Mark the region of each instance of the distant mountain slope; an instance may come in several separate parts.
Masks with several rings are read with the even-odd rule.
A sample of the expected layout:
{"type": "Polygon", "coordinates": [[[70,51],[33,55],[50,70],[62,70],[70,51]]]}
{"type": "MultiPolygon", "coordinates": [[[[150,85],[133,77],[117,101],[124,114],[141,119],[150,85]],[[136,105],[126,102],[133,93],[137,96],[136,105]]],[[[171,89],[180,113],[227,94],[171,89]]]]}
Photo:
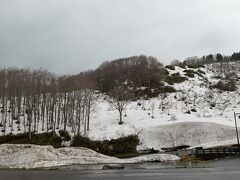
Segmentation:
{"type": "Polygon", "coordinates": [[[123,58],[111,61],[106,61],[100,65],[97,69],[83,73],[73,76],[68,77],[66,80],[67,84],[75,84],[77,89],[77,84],[84,84],[84,83],[88,84],[91,82],[92,86],[94,83],[94,87],[86,86],[97,89],[103,92],[108,92],[116,86],[126,86],[134,88],[140,87],[157,88],[159,87],[161,80],[165,79],[167,72],[164,68],[162,64],[155,58],[150,56],[141,55],[139,56],[134,56],[126,58],[123,58]]]}

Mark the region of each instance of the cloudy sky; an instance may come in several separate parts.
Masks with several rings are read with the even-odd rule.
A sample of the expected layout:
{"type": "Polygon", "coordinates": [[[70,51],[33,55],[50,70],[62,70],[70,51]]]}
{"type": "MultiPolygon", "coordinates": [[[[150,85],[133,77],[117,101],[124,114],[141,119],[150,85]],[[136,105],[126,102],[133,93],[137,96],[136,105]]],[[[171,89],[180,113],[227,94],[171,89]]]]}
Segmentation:
{"type": "Polygon", "coordinates": [[[183,60],[190,56],[199,56],[207,54],[220,52],[224,54],[230,54],[235,51],[240,51],[240,0],[0,0],[0,67],[7,67],[11,66],[37,68],[42,67],[54,72],[61,74],[66,73],[77,73],[81,71],[94,68],[104,61],[128,56],[144,54],[156,57],[165,64],[169,63],[174,59],[178,59],[183,60]]]}

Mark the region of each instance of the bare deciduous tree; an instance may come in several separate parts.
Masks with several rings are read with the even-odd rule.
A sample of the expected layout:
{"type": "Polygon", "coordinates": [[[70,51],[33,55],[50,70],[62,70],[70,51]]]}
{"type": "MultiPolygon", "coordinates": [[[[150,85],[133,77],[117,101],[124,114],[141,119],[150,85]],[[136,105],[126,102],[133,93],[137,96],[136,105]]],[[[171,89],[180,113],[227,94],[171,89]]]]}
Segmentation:
{"type": "Polygon", "coordinates": [[[125,89],[121,87],[115,87],[114,89],[110,91],[111,98],[108,99],[108,101],[111,107],[119,112],[119,123],[120,125],[123,124],[122,118],[123,112],[127,107],[131,101],[132,95],[132,93],[125,89]]]}

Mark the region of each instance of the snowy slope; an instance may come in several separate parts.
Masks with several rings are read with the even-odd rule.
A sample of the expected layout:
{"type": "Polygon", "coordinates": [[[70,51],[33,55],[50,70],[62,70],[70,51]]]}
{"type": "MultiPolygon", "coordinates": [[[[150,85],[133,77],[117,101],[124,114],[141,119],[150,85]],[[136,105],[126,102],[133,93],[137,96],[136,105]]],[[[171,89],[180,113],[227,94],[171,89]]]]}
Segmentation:
{"type": "Polygon", "coordinates": [[[144,130],[142,134],[140,134],[140,138],[142,143],[139,147],[139,149],[145,149],[146,147],[150,147],[155,149],[159,149],[163,147],[170,147],[182,145],[189,145],[193,147],[200,146],[206,147],[218,145],[229,144],[237,143],[236,134],[236,130],[232,127],[213,123],[193,122],[189,122],[187,123],[177,123],[166,125],[157,126],[153,128],[148,128],[144,130]]]}
{"type": "MultiPolygon", "coordinates": [[[[212,65],[210,65],[205,68],[199,68],[206,73],[201,77],[197,75],[193,78],[188,78],[188,80],[178,84],[174,84],[173,87],[179,91],[178,92],[169,94],[168,93],[166,99],[161,96],[147,100],[142,100],[131,102],[126,111],[127,116],[123,118],[124,124],[122,125],[118,125],[118,112],[111,109],[108,103],[104,100],[104,96],[98,99],[97,107],[97,111],[90,123],[91,127],[90,132],[88,132],[88,136],[92,139],[99,140],[115,138],[131,134],[139,134],[142,145],[140,149],[154,147],[158,149],[162,147],[175,145],[188,144],[194,146],[200,146],[204,144],[215,145],[227,143],[235,143],[233,130],[230,128],[235,126],[233,112],[240,110],[240,102],[239,85],[237,91],[231,92],[220,92],[216,89],[210,90],[209,85],[215,83],[220,80],[215,78],[216,74],[213,70],[212,65]],[[175,128],[179,131],[175,137],[168,138],[169,134],[166,132],[170,130],[171,134],[175,128]],[[160,129],[164,129],[159,134],[149,133],[150,132],[158,132],[160,129]],[[193,131],[185,137],[186,130],[193,131]],[[196,129],[204,134],[198,133],[194,133],[196,129]],[[211,133],[215,133],[215,137],[211,137],[211,133]],[[152,104],[154,106],[153,111],[153,115],[151,108],[152,104]],[[216,107],[210,107],[213,102],[216,107]],[[155,143],[148,143],[151,139],[155,143]],[[188,124],[177,124],[175,123],[190,123],[188,124]],[[192,108],[197,112],[191,112],[192,108]],[[179,138],[174,142],[173,138],[179,138]],[[137,105],[140,101],[141,106],[137,105]],[[198,122],[199,124],[194,124],[194,122],[198,122]],[[186,113],[190,110],[190,114],[186,113]],[[182,141],[180,137],[184,137],[182,141]],[[188,137],[189,141],[185,141],[188,137]],[[185,98],[185,101],[180,100],[185,98]],[[157,142],[162,142],[159,145],[157,142]],[[216,130],[211,130],[216,128],[216,130]]],[[[176,66],[176,70],[169,70],[170,74],[179,73],[183,76],[185,76],[182,68],[176,66]]]]}

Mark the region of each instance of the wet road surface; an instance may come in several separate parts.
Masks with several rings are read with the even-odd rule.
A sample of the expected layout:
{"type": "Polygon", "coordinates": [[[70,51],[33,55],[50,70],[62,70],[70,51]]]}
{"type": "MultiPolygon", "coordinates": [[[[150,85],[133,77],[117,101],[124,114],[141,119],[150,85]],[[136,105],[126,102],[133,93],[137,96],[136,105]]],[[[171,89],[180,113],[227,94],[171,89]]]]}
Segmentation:
{"type": "MultiPolygon", "coordinates": [[[[0,180],[68,180],[66,179],[73,180],[89,180],[87,179],[96,180],[104,180],[102,179],[111,180],[155,180],[157,179],[170,180],[178,179],[191,180],[240,180],[240,159],[228,159],[230,160],[211,161],[213,162],[202,163],[193,165],[192,168],[185,168],[185,166],[178,166],[175,168],[170,168],[170,166],[158,168],[157,162],[154,169],[148,167],[148,164],[144,164],[138,168],[131,168],[129,167],[122,170],[101,170],[97,169],[87,170],[39,170],[0,170],[0,180]]],[[[154,167],[152,163],[150,167],[154,167]]]]}

